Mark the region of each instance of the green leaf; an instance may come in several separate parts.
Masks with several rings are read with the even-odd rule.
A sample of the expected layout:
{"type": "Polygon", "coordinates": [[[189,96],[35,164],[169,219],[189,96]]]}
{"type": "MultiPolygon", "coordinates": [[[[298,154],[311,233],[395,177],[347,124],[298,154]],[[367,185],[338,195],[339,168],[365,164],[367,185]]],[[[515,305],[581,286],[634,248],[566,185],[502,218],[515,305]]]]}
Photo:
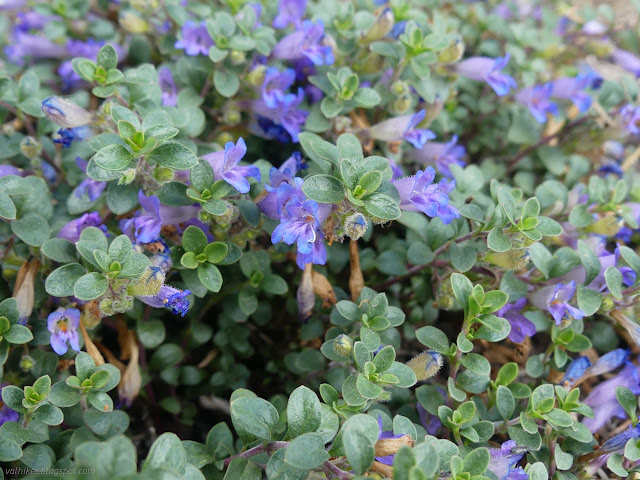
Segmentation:
{"type": "Polygon", "coordinates": [[[339,179],[329,175],[320,174],[318,175],[313,175],[306,178],[302,187],[303,192],[311,199],[321,203],[339,203],[344,197],[344,188],[339,179]]]}
{"type": "Polygon", "coordinates": [[[199,266],[197,270],[198,278],[207,289],[213,292],[219,292],[221,288],[223,281],[222,276],[218,268],[214,265],[210,263],[204,263],[199,266]]]}
{"type": "Polygon", "coordinates": [[[208,243],[206,235],[199,227],[192,225],[186,228],[183,234],[182,239],[182,246],[186,252],[192,252],[196,254],[202,253],[208,243]]]}
{"type": "Polygon", "coordinates": [[[16,219],[16,212],[17,214],[16,208],[13,202],[9,196],[4,192],[0,192],[0,217],[10,220],[16,219]]]}
{"type": "Polygon", "coordinates": [[[498,187],[496,193],[498,200],[499,204],[503,211],[506,215],[510,222],[514,225],[516,224],[515,220],[516,216],[516,205],[515,200],[510,190],[506,187],[498,187]]]}
{"type": "Polygon", "coordinates": [[[517,377],[519,369],[517,364],[513,362],[509,362],[502,366],[498,372],[495,383],[498,385],[509,386],[517,377]]]}
{"type": "Polygon", "coordinates": [[[106,291],[108,289],[109,283],[107,279],[104,275],[93,272],[84,275],[77,280],[74,286],[74,296],[81,300],[87,301],[95,299],[103,295],[106,291]]]}
{"type": "Polygon", "coordinates": [[[295,437],[286,449],[284,459],[286,463],[300,469],[310,470],[318,468],[322,466],[329,459],[329,455],[324,448],[324,443],[322,437],[319,433],[306,433],[295,437]]]}
{"type": "Polygon", "coordinates": [[[490,363],[486,358],[479,354],[471,353],[470,354],[464,355],[461,360],[462,365],[475,374],[481,376],[489,376],[491,369],[490,363]]]}
{"type": "Polygon", "coordinates": [[[118,56],[116,51],[113,46],[107,44],[102,47],[98,53],[97,58],[97,64],[101,66],[106,70],[114,69],[117,68],[118,56]]]}
{"type": "Polygon", "coordinates": [[[64,420],[64,416],[62,412],[58,407],[51,404],[43,404],[36,409],[33,416],[33,419],[40,421],[47,425],[52,426],[56,426],[61,424],[64,420]]]}
{"type": "Polygon", "coordinates": [[[473,450],[465,456],[464,461],[464,471],[471,473],[473,475],[479,475],[485,472],[489,464],[490,458],[489,450],[486,448],[478,448],[473,450]]]}
{"type": "Polygon", "coordinates": [[[321,424],[322,418],[322,412],[320,402],[315,392],[304,386],[300,386],[293,391],[288,400],[287,410],[288,434],[292,439],[304,433],[315,432],[321,424]]]}
{"type": "Polygon", "coordinates": [[[358,184],[362,189],[368,193],[375,192],[382,182],[382,173],[376,170],[374,170],[366,173],[358,180],[358,184]]]}
{"type": "Polygon", "coordinates": [[[382,99],[376,90],[369,88],[365,87],[357,90],[353,98],[356,104],[360,107],[367,108],[371,108],[379,104],[382,99]]]}
{"type": "Polygon", "coordinates": [[[472,292],[473,286],[469,279],[465,276],[461,274],[455,272],[451,274],[450,280],[454,295],[460,306],[465,310],[465,315],[468,310],[468,299],[472,292]]]}
{"type": "Polygon", "coordinates": [[[48,221],[42,216],[36,213],[29,213],[20,219],[11,221],[11,229],[13,233],[28,245],[35,247],[41,247],[49,238],[51,233],[48,221]]]}
{"type": "Polygon", "coordinates": [[[542,216],[538,217],[539,222],[536,228],[543,236],[557,236],[562,234],[563,230],[562,226],[554,220],[548,217],[542,216]]]}
{"type": "Polygon", "coordinates": [[[512,243],[510,239],[505,235],[502,227],[496,225],[490,232],[487,238],[487,246],[492,250],[498,252],[505,252],[511,249],[512,243]]]}
{"type": "Polygon", "coordinates": [[[14,324],[10,326],[9,330],[2,335],[9,343],[16,344],[24,344],[29,342],[34,339],[30,329],[25,326],[18,324],[14,324]]]}
{"type": "Polygon", "coordinates": [[[5,438],[0,438],[0,462],[12,462],[17,460],[21,457],[23,453],[20,445],[11,439],[5,438]]]}
{"type": "Polygon", "coordinates": [[[446,334],[437,328],[432,326],[426,326],[416,330],[416,337],[420,343],[441,354],[446,355],[450,352],[450,343],[446,334]]]}
{"type": "Polygon", "coordinates": [[[213,82],[216,89],[223,97],[229,98],[236,94],[240,85],[238,75],[231,71],[218,68],[214,71],[213,82]]]}
{"type": "Polygon", "coordinates": [[[578,239],[578,252],[582,263],[585,269],[586,273],[584,284],[585,285],[589,284],[600,272],[601,268],[601,264],[598,257],[587,243],[584,240],[578,239]]]}
{"type": "Polygon", "coordinates": [[[229,248],[225,243],[221,242],[212,242],[205,247],[204,252],[207,257],[207,261],[210,263],[220,263],[226,256],[228,252],[229,248]]]}
{"type": "Polygon", "coordinates": [[[197,165],[196,165],[191,169],[190,174],[191,185],[197,192],[201,192],[206,189],[210,189],[215,181],[213,170],[208,162],[204,160],[199,160],[197,165]]]}
{"type": "Polygon", "coordinates": [[[7,385],[2,388],[1,391],[2,402],[11,409],[19,413],[27,412],[22,402],[24,398],[24,394],[23,390],[15,386],[11,385],[7,385]]]}
{"type": "Polygon", "coordinates": [[[623,386],[617,386],[615,392],[617,400],[623,408],[631,420],[635,423],[637,419],[636,410],[637,412],[637,399],[635,395],[627,388],[623,386]]]}
{"type": "Polygon", "coordinates": [[[52,296],[59,297],[74,296],[74,288],[76,281],[86,274],[86,270],[82,265],[75,263],[71,263],[58,268],[48,275],[45,282],[45,290],[52,296]]]}
{"type": "Polygon", "coordinates": [[[465,272],[471,269],[475,265],[477,258],[477,250],[469,243],[464,244],[452,243],[450,249],[450,254],[451,264],[454,269],[460,272],[465,272]]]}
{"type": "Polygon", "coordinates": [[[398,202],[388,195],[380,192],[376,192],[366,196],[364,199],[364,207],[367,212],[373,216],[385,220],[394,220],[400,217],[401,213],[398,202]]]}
{"type": "Polygon", "coordinates": [[[178,436],[173,433],[168,432],[161,435],[154,441],[147,457],[142,466],[142,471],[151,470],[157,468],[165,468],[179,474],[183,473],[187,463],[187,454],[178,436]]]}
{"type": "Polygon", "coordinates": [[[321,110],[324,115],[328,118],[333,118],[340,114],[344,106],[344,101],[327,96],[322,100],[320,106],[321,110]]]}
{"type": "Polygon", "coordinates": [[[100,167],[106,170],[113,171],[120,171],[126,169],[133,159],[132,155],[124,146],[117,144],[113,144],[100,149],[91,159],[100,167]]]}
{"type": "Polygon", "coordinates": [[[506,387],[502,385],[499,385],[497,390],[496,399],[496,405],[499,412],[503,419],[508,421],[511,417],[515,409],[515,400],[511,391],[506,387]]]}
{"type": "MultiPolygon", "coordinates": [[[[309,475],[309,471],[297,468],[285,462],[285,457],[286,453],[285,449],[280,449],[271,455],[267,464],[266,471],[266,475],[269,480],[305,480],[309,475]]],[[[261,480],[263,477],[262,469],[256,465],[257,469],[249,474],[245,472],[232,475],[225,476],[225,480],[234,480],[238,479],[247,480],[261,480]]]]}
{"type": "Polygon", "coordinates": [[[197,165],[198,160],[194,152],[182,144],[175,142],[167,142],[162,144],[152,151],[146,158],[147,161],[154,161],[158,164],[174,170],[187,170],[197,165]]]}
{"type": "Polygon", "coordinates": [[[608,288],[611,293],[614,297],[618,299],[622,299],[622,284],[623,280],[622,275],[618,269],[614,266],[610,266],[605,270],[604,275],[605,280],[608,288]]]}
{"type": "Polygon", "coordinates": [[[242,397],[231,401],[231,415],[234,426],[237,432],[245,437],[250,436],[256,437],[263,440],[270,441],[272,437],[279,419],[279,413],[272,404],[265,400],[257,397],[242,397]]]}
{"type": "Polygon", "coordinates": [[[373,363],[376,368],[376,373],[381,373],[387,371],[392,365],[395,360],[395,350],[392,346],[388,345],[380,350],[373,359],[373,363]]]}
{"type": "Polygon", "coordinates": [[[303,132],[299,134],[299,141],[306,155],[315,162],[323,169],[331,164],[339,167],[340,159],[337,147],[323,139],[319,136],[313,133],[307,132],[303,132]]]}
{"type": "Polygon", "coordinates": [[[373,463],[375,454],[373,445],[370,440],[361,430],[354,428],[345,429],[343,437],[343,447],[349,463],[353,470],[357,475],[361,475],[369,469],[373,463]]]}
{"type": "Polygon", "coordinates": [[[607,460],[607,467],[616,475],[620,477],[627,477],[629,473],[623,466],[624,457],[618,453],[613,453],[607,460]]]}
{"type": "Polygon", "coordinates": [[[360,395],[367,399],[376,399],[383,393],[383,389],[379,386],[366,378],[365,375],[362,374],[357,376],[356,383],[356,387],[360,395]]]}
{"type": "Polygon", "coordinates": [[[545,278],[549,278],[549,274],[552,262],[553,262],[553,257],[546,247],[540,243],[533,243],[529,248],[529,252],[530,258],[533,264],[544,274],[545,278]]]}

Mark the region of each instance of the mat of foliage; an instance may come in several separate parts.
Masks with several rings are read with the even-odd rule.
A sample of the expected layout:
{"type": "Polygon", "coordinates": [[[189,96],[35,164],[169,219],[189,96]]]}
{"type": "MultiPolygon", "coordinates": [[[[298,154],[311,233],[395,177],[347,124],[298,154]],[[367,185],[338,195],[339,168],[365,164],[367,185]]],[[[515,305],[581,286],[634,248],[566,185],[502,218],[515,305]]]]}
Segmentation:
{"type": "Polygon", "coordinates": [[[639,371],[640,213],[640,36],[637,27],[640,0],[629,0],[624,18],[602,1],[592,8],[548,0],[255,0],[0,0],[0,478],[293,480],[370,479],[538,480],[636,477],[640,472],[639,371]]]}

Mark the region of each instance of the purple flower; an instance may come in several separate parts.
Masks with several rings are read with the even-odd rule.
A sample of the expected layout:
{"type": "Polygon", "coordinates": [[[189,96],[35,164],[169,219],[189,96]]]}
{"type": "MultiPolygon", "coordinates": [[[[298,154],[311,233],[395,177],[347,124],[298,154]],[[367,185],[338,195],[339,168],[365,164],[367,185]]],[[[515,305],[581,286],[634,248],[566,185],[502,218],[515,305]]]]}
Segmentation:
{"type": "Polygon", "coordinates": [[[515,467],[518,461],[523,457],[525,450],[517,446],[515,440],[510,440],[503,443],[499,449],[489,448],[490,460],[488,468],[499,480],[524,480],[529,478],[522,468],[515,467]]]}
{"type": "Polygon", "coordinates": [[[630,439],[636,439],[640,437],[640,424],[638,424],[634,427],[630,426],[627,430],[611,438],[604,443],[598,451],[599,454],[609,454],[617,452],[621,452],[625,447],[627,443],[630,439]]]}
{"type": "MultiPolygon", "coordinates": [[[[399,438],[403,436],[403,434],[394,435],[392,431],[383,431],[382,419],[380,414],[378,414],[378,418],[379,434],[378,440],[387,439],[392,439],[399,438]]],[[[374,459],[386,465],[393,465],[393,462],[395,454],[394,454],[384,456],[376,457],[374,459]]]]}
{"type": "Polygon", "coordinates": [[[82,141],[92,136],[94,131],[88,126],[82,126],[78,127],[70,128],[65,128],[59,129],[57,133],[60,135],[60,138],[54,139],[54,143],[58,143],[62,144],[63,148],[69,148],[74,141],[82,141]]]}
{"type": "Polygon", "coordinates": [[[183,49],[187,55],[192,56],[201,55],[208,55],[210,47],[214,45],[214,43],[209,34],[204,21],[203,21],[198,24],[192,20],[188,20],[183,24],[182,29],[181,40],[176,41],[174,46],[178,49],[183,49]]]}
{"type": "Polygon", "coordinates": [[[508,303],[496,312],[496,316],[504,318],[510,323],[511,329],[508,338],[515,343],[519,343],[523,341],[525,337],[532,337],[536,332],[535,325],[522,314],[520,313],[526,302],[526,298],[523,297],[512,303],[508,303]]]}
{"type": "Polygon", "coordinates": [[[432,183],[435,177],[435,170],[430,166],[423,171],[418,171],[414,177],[407,177],[393,182],[400,195],[401,200],[400,208],[404,210],[417,212],[420,211],[431,217],[439,217],[444,224],[449,224],[454,218],[458,218],[460,215],[457,209],[449,204],[449,199],[448,195],[455,187],[455,181],[448,181],[444,178],[437,184],[432,183]]]}
{"type": "Polygon", "coordinates": [[[571,362],[566,369],[565,374],[563,378],[562,383],[568,382],[570,386],[575,383],[578,379],[582,377],[587,370],[592,364],[586,356],[580,356],[571,362]]]}
{"type": "Polygon", "coordinates": [[[289,245],[296,243],[298,251],[304,254],[312,253],[317,236],[317,231],[319,227],[318,214],[318,203],[312,200],[306,200],[302,203],[296,196],[288,201],[282,212],[281,222],[273,231],[271,239],[274,244],[282,241],[289,245]]]}
{"type": "Polygon", "coordinates": [[[269,138],[274,138],[284,143],[289,141],[298,142],[298,135],[310,112],[298,108],[304,99],[304,92],[302,88],[298,88],[297,94],[289,93],[284,93],[279,90],[274,90],[270,99],[273,103],[274,107],[269,107],[264,100],[258,100],[254,102],[253,109],[257,115],[258,123],[265,135],[269,138]],[[260,125],[260,118],[266,119],[270,121],[260,125]]]}
{"type": "Polygon", "coordinates": [[[261,177],[258,167],[254,166],[239,166],[238,164],[245,155],[247,150],[245,142],[241,136],[235,145],[231,142],[226,143],[224,151],[215,152],[202,156],[211,166],[214,172],[215,180],[224,180],[235,188],[241,193],[248,193],[250,189],[250,184],[246,177],[253,177],[260,181],[261,177]]]}
{"type": "Polygon", "coordinates": [[[284,37],[277,43],[272,52],[272,57],[287,60],[295,60],[305,56],[312,61],[315,65],[329,65],[333,64],[334,60],[333,52],[330,46],[320,44],[324,37],[324,25],[322,21],[318,20],[314,23],[309,20],[305,20],[302,25],[302,28],[284,37]]]}
{"type": "Polygon", "coordinates": [[[271,67],[267,69],[262,87],[262,98],[267,107],[271,108],[275,108],[279,105],[276,96],[282,97],[287,89],[293,84],[296,75],[294,69],[287,69],[282,72],[280,72],[277,68],[271,67]]]}
{"type": "Polygon", "coordinates": [[[22,177],[26,174],[20,169],[11,165],[0,165],[0,178],[9,175],[13,175],[22,177]]]}
{"type": "Polygon", "coordinates": [[[59,231],[57,237],[69,240],[70,242],[75,243],[78,241],[83,230],[89,227],[96,227],[101,229],[106,233],[107,229],[102,220],[98,212],[94,211],[94,212],[84,214],[80,217],[69,222],[59,231]]]}
{"type": "Polygon", "coordinates": [[[25,57],[38,58],[62,58],[67,56],[67,51],[65,45],[55,43],[44,36],[16,31],[15,30],[9,44],[5,48],[5,54],[10,61],[15,64],[23,65],[25,57]]]}
{"type": "Polygon", "coordinates": [[[158,79],[159,83],[162,93],[162,105],[175,107],[177,104],[177,88],[175,83],[173,77],[171,70],[167,67],[161,67],[158,71],[158,79]]]}
{"type": "Polygon", "coordinates": [[[306,9],[306,0],[279,0],[278,5],[278,14],[274,20],[272,25],[276,28],[285,28],[291,24],[297,28],[300,26],[302,18],[306,9]]]}
{"type": "Polygon", "coordinates": [[[615,49],[612,54],[613,59],[619,66],[632,73],[637,77],[640,77],[640,58],[634,54],[628,51],[620,49],[615,49]]]}
{"type": "Polygon", "coordinates": [[[453,135],[451,140],[447,143],[441,142],[429,142],[421,149],[416,149],[412,150],[412,158],[423,164],[433,164],[442,175],[448,178],[453,177],[450,169],[451,165],[457,165],[464,168],[465,163],[462,159],[466,152],[465,147],[457,144],[458,139],[457,135],[453,135]]]}
{"type": "Polygon", "coordinates": [[[630,354],[628,349],[619,348],[602,355],[593,366],[588,369],[587,374],[591,376],[599,375],[610,372],[618,368],[626,362],[630,354]]]}
{"type": "Polygon", "coordinates": [[[441,421],[436,415],[432,415],[428,413],[424,407],[418,402],[416,404],[416,408],[418,412],[421,424],[425,429],[429,435],[436,435],[441,427],[442,425],[441,421]]]}
{"type": "Polygon", "coordinates": [[[324,265],[326,262],[326,250],[324,240],[324,236],[321,231],[317,228],[315,241],[312,244],[311,252],[306,252],[297,251],[296,262],[300,269],[304,270],[306,264],[312,263],[318,265],[324,265]]]}
{"type": "Polygon", "coordinates": [[[472,57],[462,61],[456,65],[457,72],[462,75],[473,80],[485,81],[490,85],[497,95],[503,96],[509,93],[510,89],[517,87],[516,81],[510,76],[499,72],[509,63],[510,55],[506,53],[505,57],[499,57],[494,59],[489,57],[472,57]]]}
{"type": "Polygon", "coordinates": [[[550,99],[553,89],[553,84],[552,82],[544,84],[526,88],[518,92],[515,97],[518,102],[527,106],[534,117],[539,123],[545,123],[547,120],[547,113],[551,113],[553,115],[557,115],[558,111],[557,107],[550,99]]]}
{"type": "Polygon", "coordinates": [[[80,351],[79,342],[79,338],[77,330],[80,320],[80,311],[74,308],[60,309],[49,314],[47,321],[48,330],[52,333],[50,342],[53,349],[58,355],[64,355],[68,350],[69,346],[76,351],[80,351]]]}
{"type": "Polygon", "coordinates": [[[634,135],[640,134],[640,107],[629,104],[620,110],[620,116],[622,120],[625,125],[626,130],[630,133],[634,135]]]}
{"type": "Polygon", "coordinates": [[[162,286],[157,294],[152,296],[137,296],[137,298],[146,304],[156,308],[168,308],[175,314],[180,314],[183,318],[189,310],[189,303],[187,297],[191,294],[190,290],[185,290],[183,291],[167,285],[162,286]]]}
{"type": "MultiPolygon", "coordinates": [[[[95,202],[100,196],[106,187],[108,182],[100,182],[87,177],[76,187],[75,194],[76,198],[82,198],[86,194],[89,198],[91,202],[95,202]]],[[[80,157],[76,157],[76,164],[82,171],[86,173],[87,162],[80,157]]]]}
{"type": "Polygon", "coordinates": [[[553,87],[551,95],[556,98],[567,99],[571,100],[581,113],[588,111],[592,102],[591,96],[583,90],[591,87],[595,83],[597,86],[599,84],[597,75],[591,71],[587,71],[575,77],[564,77],[553,81],[553,87]]]}
{"type": "Polygon", "coordinates": [[[631,390],[634,395],[640,394],[640,376],[636,366],[628,361],[617,376],[600,383],[590,392],[584,402],[593,409],[594,419],[586,418],[582,421],[589,429],[593,433],[599,430],[613,417],[624,419],[627,415],[617,400],[615,392],[617,386],[623,386],[631,390]]]}
{"type": "Polygon", "coordinates": [[[371,127],[367,131],[368,135],[373,139],[390,142],[405,139],[418,149],[422,149],[427,141],[434,139],[436,137],[434,133],[426,129],[418,129],[414,128],[426,117],[426,112],[424,109],[412,115],[405,115],[392,118],[379,123],[371,127]]]}
{"type": "Polygon", "coordinates": [[[303,162],[299,152],[295,152],[278,168],[272,167],[269,174],[270,180],[270,185],[264,185],[268,193],[258,204],[263,213],[272,218],[280,218],[284,205],[294,194],[298,196],[302,202],[306,198],[302,192],[301,188],[303,181],[301,178],[296,178],[295,175],[299,170],[307,167],[303,162]]]}
{"type": "Polygon", "coordinates": [[[120,220],[120,228],[122,232],[138,243],[150,243],[158,240],[163,225],[175,225],[191,219],[197,215],[199,208],[194,206],[174,207],[168,207],[160,204],[159,199],[155,196],[146,197],[140,189],[138,196],[138,200],[143,209],[136,211],[133,218],[120,220]]]}
{"type": "Polygon", "coordinates": [[[576,282],[572,279],[567,285],[560,283],[544,287],[540,289],[531,296],[531,302],[537,307],[549,311],[554,319],[555,323],[559,325],[566,319],[574,318],[581,319],[584,317],[584,313],[579,309],[568,304],[574,295],[576,290],[576,282]]]}

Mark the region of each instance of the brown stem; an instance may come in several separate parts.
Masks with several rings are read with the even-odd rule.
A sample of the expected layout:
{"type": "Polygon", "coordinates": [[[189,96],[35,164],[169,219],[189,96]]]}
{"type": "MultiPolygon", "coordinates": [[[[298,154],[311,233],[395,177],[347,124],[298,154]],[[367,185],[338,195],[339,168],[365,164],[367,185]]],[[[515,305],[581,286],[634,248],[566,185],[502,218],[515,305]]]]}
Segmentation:
{"type": "Polygon", "coordinates": [[[350,240],[350,275],[349,284],[352,300],[356,300],[359,296],[364,286],[364,280],[360,264],[357,241],[353,240],[350,240]]]}

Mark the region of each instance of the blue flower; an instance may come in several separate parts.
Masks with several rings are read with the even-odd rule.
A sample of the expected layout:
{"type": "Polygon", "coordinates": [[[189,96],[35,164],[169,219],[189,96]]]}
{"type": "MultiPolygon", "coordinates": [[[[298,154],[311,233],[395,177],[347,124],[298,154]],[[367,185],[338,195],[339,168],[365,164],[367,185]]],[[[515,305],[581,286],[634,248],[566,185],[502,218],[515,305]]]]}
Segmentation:
{"type": "Polygon", "coordinates": [[[565,285],[559,283],[555,285],[552,295],[547,301],[547,309],[554,319],[556,325],[560,325],[563,321],[563,320],[573,318],[578,320],[584,318],[584,312],[578,308],[572,306],[568,303],[574,296],[576,289],[576,282],[573,280],[565,285]]]}
{"type": "Polygon", "coordinates": [[[48,317],[47,322],[48,329],[51,333],[51,337],[50,342],[53,349],[58,355],[64,355],[68,350],[69,346],[76,351],[80,351],[79,342],[79,338],[77,330],[80,320],[80,311],[74,308],[63,309],[51,313],[48,317]]]}
{"type": "Polygon", "coordinates": [[[158,71],[158,80],[162,93],[162,105],[175,107],[177,104],[177,88],[175,83],[173,77],[171,70],[167,67],[161,67],[158,71]]]}
{"type": "Polygon", "coordinates": [[[81,127],[67,128],[59,129],[57,133],[60,135],[60,138],[54,139],[54,143],[58,143],[62,144],[63,148],[69,148],[74,141],[82,141],[92,136],[93,132],[90,127],[86,126],[79,126],[81,127]]]}
{"type": "Polygon", "coordinates": [[[414,149],[411,153],[412,158],[423,164],[432,164],[436,166],[439,173],[448,178],[452,178],[451,166],[456,165],[464,167],[465,163],[463,158],[467,151],[464,146],[457,144],[458,139],[457,135],[453,135],[449,142],[429,142],[420,149],[414,149]]]}
{"type": "Polygon", "coordinates": [[[320,19],[314,23],[306,19],[302,24],[302,28],[282,38],[274,48],[272,52],[273,57],[286,60],[296,60],[305,57],[312,61],[315,65],[330,65],[334,63],[334,59],[333,52],[330,46],[321,44],[324,37],[324,24],[320,19]]]}
{"type": "Polygon", "coordinates": [[[455,187],[455,181],[449,181],[442,179],[438,184],[432,184],[435,177],[435,170],[430,166],[423,171],[418,171],[414,177],[409,177],[394,181],[393,183],[400,195],[401,200],[400,208],[404,210],[417,212],[420,211],[431,217],[437,217],[441,219],[444,224],[448,224],[455,218],[461,217],[458,210],[450,204],[448,195],[455,187]]]}
{"type": "Polygon", "coordinates": [[[503,443],[499,449],[489,448],[490,460],[488,468],[499,480],[524,480],[529,478],[522,468],[515,466],[523,456],[526,449],[519,448],[514,440],[510,440],[503,443]]]}
{"type": "Polygon", "coordinates": [[[310,112],[298,108],[304,99],[304,92],[302,88],[298,88],[297,94],[291,93],[285,93],[280,90],[276,89],[270,92],[269,99],[273,106],[270,108],[264,100],[257,100],[254,104],[253,112],[257,115],[258,122],[264,133],[270,138],[274,138],[284,143],[289,141],[298,142],[298,135],[310,112]],[[270,120],[273,123],[265,122],[261,123],[261,118],[270,120]]]}
{"type": "MultiPolygon", "coordinates": [[[[106,187],[108,182],[97,181],[87,176],[75,189],[75,196],[78,198],[82,198],[86,194],[89,198],[91,202],[95,202],[100,196],[106,187]]],[[[87,162],[80,157],[76,157],[76,164],[82,171],[86,173],[87,162]]]]}
{"type": "Polygon", "coordinates": [[[107,228],[104,224],[98,212],[94,211],[94,212],[84,214],[80,217],[69,222],[64,226],[62,227],[57,236],[58,238],[62,238],[74,243],[78,241],[83,230],[89,227],[95,227],[100,228],[103,232],[107,233],[107,228]]]}
{"type": "Polygon", "coordinates": [[[508,337],[513,342],[518,343],[522,342],[525,337],[532,337],[536,332],[535,324],[528,319],[520,312],[526,303],[526,298],[523,297],[512,303],[508,303],[496,312],[496,316],[504,318],[510,323],[511,327],[508,337]]]}
{"type": "Polygon", "coordinates": [[[250,189],[250,184],[246,177],[255,177],[259,182],[261,177],[259,168],[255,166],[240,166],[238,165],[246,153],[247,149],[244,139],[240,137],[235,145],[231,142],[226,143],[224,151],[215,152],[202,156],[211,165],[216,180],[223,180],[234,187],[241,193],[248,193],[250,189]]]}
{"type": "Polygon", "coordinates": [[[510,90],[517,87],[517,83],[512,77],[501,72],[501,71],[508,63],[510,59],[510,55],[506,53],[505,57],[499,57],[494,59],[489,57],[472,57],[462,61],[456,65],[457,72],[462,75],[473,80],[485,81],[490,85],[497,95],[502,96],[508,94],[510,90]]]}
{"type": "Polygon", "coordinates": [[[418,129],[414,128],[426,117],[426,112],[424,109],[412,115],[405,115],[392,118],[379,123],[369,128],[365,133],[370,137],[374,139],[388,142],[393,141],[406,140],[418,149],[422,149],[427,141],[434,139],[436,136],[433,132],[427,129],[418,129]]]}
{"type": "Polygon", "coordinates": [[[598,88],[603,80],[593,70],[588,70],[575,77],[565,77],[557,79],[552,82],[553,87],[551,95],[556,98],[567,99],[571,100],[581,113],[585,112],[590,108],[592,101],[591,97],[585,90],[589,88],[598,88]]]}
{"type": "Polygon", "coordinates": [[[547,113],[554,115],[558,115],[558,109],[555,103],[551,102],[550,99],[554,86],[552,82],[541,85],[537,85],[524,89],[517,93],[515,97],[517,101],[527,106],[534,117],[539,123],[545,123],[547,120],[547,113]]]}
{"type": "Polygon", "coordinates": [[[306,8],[306,0],[279,0],[278,5],[278,14],[274,20],[272,25],[277,28],[285,28],[290,24],[296,27],[299,27],[306,8]]]}
{"type": "Polygon", "coordinates": [[[640,107],[629,104],[620,109],[620,115],[622,120],[625,125],[626,130],[630,133],[634,135],[640,134],[640,107]]]}
{"type": "Polygon", "coordinates": [[[566,369],[565,374],[563,378],[562,383],[568,382],[570,386],[575,383],[578,379],[582,377],[587,370],[592,364],[586,356],[580,356],[571,362],[566,369]]]}
{"type": "Polygon", "coordinates": [[[316,231],[319,227],[318,214],[318,203],[312,200],[306,200],[302,203],[296,196],[288,201],[282,212],[281,222],[272,233],[271,239],[274,244],[282,241],[289,245],[296,243],[298,251],[304,254],[308,254],[312,252],[316,240],[318,236],[316,231]]]}
{"type": "Polygon", "coordinates": [[[636,78],[640,77],[640,58],[634,54],[628,51],[620,49],[615,49],[612,54],[613,59],[619,66],[632,73],[636,76],[636,78]]]}
{"type": "Polygon", "coordinates": [[[210,47],[214,45],[214,43],[209,34],[204,21],[200,22],[199,24],[192,20],[188,20],[182,25],[181,39],[175,42],[175,48],[184,50],[187,55],[191,56],[204,55],[208,55],[210,47]]]}
{"type": "Polygon", "coordinates": [[[166,285],[162,286],[157,294],[152,296],[138,296],[136,297],[146,304],[156,308],[169,308],[174,314],[178,314],[184,317],[187,313],[189,309],[189,302],[187,298],[191,293],[190,290],[182,290],[166,285]]]}
{"type": "Polygon", "coordinates": [[[287,89],[293,84],[296,74],[293,69],[287,69],[281,72],[276,68],[272,67],[267,69],[262,86],[262,98],[267,107],[274,108],[278,106],[278,101],[276,96],[282,96],[287,89]]]}

